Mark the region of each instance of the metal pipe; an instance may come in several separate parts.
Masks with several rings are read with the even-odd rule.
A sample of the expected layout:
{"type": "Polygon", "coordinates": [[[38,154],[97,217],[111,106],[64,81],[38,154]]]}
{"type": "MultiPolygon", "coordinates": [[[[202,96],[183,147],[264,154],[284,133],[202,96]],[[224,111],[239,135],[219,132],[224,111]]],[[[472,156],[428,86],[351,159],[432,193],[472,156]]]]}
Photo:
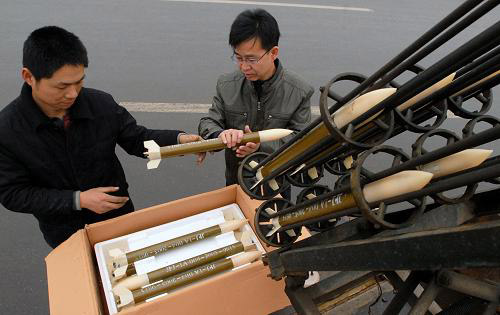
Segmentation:
{"type": "Polygon", "coordinates": [[[475,68],[471,70],[467,73],[451,82],[450,84],[435,92],[422,99],[410,107],[413,110],[418,110],[427,104],[431,102],[436,102],[445,98],[451,95],[456,92],[458,92],[469,86],[494,73],[500,69],[500,51],[492,58],[484,63],[479,65],[475,68]]]}
{"type": "Polygon", "coordinates": [[[500,176],[500,158],[496,157],[487,165],[481,165],[477,167],[469,169],[458,174],[454,174],[433,183],[432,183],[418,191],[401,195],[397,197],[388,199],[383,202],[386,204],[391,204],[422,197],[458,188],[500,176]]]}
{"type": "Polygon", "coordinates": [[[499,21],[484,31],[473,38],[463,45],[434,64],[400,87],[397,92],[393,94],[363,114],[359,116],[351,122],[354,126],[360,123],[384,109],[392,109],[398,105],[403,103],[409,99],[455,71],[486,52],[496,47],[500,42],[500,38],[498,35],[500,32],[500,21],[499,21]]]}
{"type": "Polygon", "coordinates": [[[434,278],[429,284],[417,301],[417,302],[407,315],[424,315],[441,290],[439,286],[436,283],[434,278]]]}
{"type": "MultiPolygon", "coordinates": [[[[429,102],[437,102],[444,99],[449,96],[461,91],[465,91],[469,87],[495,73],[500,69],[500,52],[498,55],[481,65],[472,70],[460,77],[456,79],[447,86],[426,97],[413,105],[411,108],[414,110],[420,109],[424,106],[429,102]]],[[[493,77],[485,82],[491,82],[495,77],[494,75],[493,77]]]]}
{"type": "Polygon", "coordinates": [[[500,287],[486,282],[478,280],[468,276],[455,272],[443,270],[438,273],[436,280],[439,285],[455,291],[479,298],[487,301],[499,303],[500,301],[500,287]]]}
{"type": "Polygon", "coordinates": [[[462,95],[463,101],[465,101],[473,97],[479,92],[490,89],[494,87],[499,84],[500,84],[500,75],[498,75],[490,79],[480,83],[473,88],[473,89],[466,91],[468,93],[462,95]]]}
{"type": "Polygon", "coordinates": [[[447,28],[465,15],[482,2],[483,1],[466,1],[442,20],[425,33],[414,42],[376,72],[348,94],[340,103],[345,104],[354,98],[354,97],[362,92],[373,83],[393,68],[398,64],[402,62],[447,28]]]}
{"type": "MultiPolygon", "coordinates": [[[[495,57],[493,56],[483,64],[476,64],[476,68],[471,70],[466,74],[455,80],[447,86],[426,97],[415,104],[410,108],[422,111],[425,110],[424,106],[437,103],[451,94],[461,90],[497,71],[500,69],[500,50],[498,50],[495,57]]],[[[467,92],[471,95],[486,88],[490,88],[500,83],[500,75],[475,86],[473,90],[467,92]]],[[[332,159],[332,158],[348,151],[348,147],[341,147],[324,157],[306,167],[316,166],[332,159]]],[[[365,139],[377,136],[380,132],[376,129],[368,128],[365,133],[359,136],[360,139],[365,139]]],[[[422,122],[433,116],[432,113],[420,113],[419,117],[415,120],[422,122]]],[[[401,127],[403,126],[396,125],[392,136],[396,136],[407,129],[401,127]]],[[[356,153],[354,149],[352,153],[356,153]]]]}
{"type": "MultiPolygon", "coordinates": [[[[275,232],[278,233],[292,229],[321,221],[323,221],[351,215],[355,214],[359,214],[359,212],[360,212],[358,208],[354,207],[355,208],[352,208],[333,213],[324,216],[311,219],[295,223],[280,228],[275,232]]],[[[283,212],[280,212],[279,215],[283,215],[283,212]]]]}
{"type": "Polygon", "coordinates": [[[410,298],[410,297],[414,296],[414,291],[420,282],[420,279],[422,275],[422,271],[412,271],[404,282],[402,281],[398,274],[393,271],[384,273],[389,280],[393,286],[397,290],[397,294],[394,296],[389,305],[384,311],[383,315],[396,315],[400,314],[401,310],[410,298]],[[396,282],[403,282],[399,287],[396,282]]]}
{"type": "MultiPolygon", "coordinates": [[[[404,201],[415,199],[429,195],[434,194],[453,189],[500,176],[500,155],[487,160],[478,166],[464,171],[447,176],[417,191],[401,195],[383,201],[387,205],[393,204],[404,201]]],[[[330,192],[285,209],[273,214],[269,214],[270,218],[278,217],[315,204],[333,197],[339,194],[348,192],[352,189],[348,184],[330,192]]],[[[313,223],[324,220],[354,214],[360,211],[356,208],[350,208],[337,213],[285,226],[286,229],[282,227],[278,232],[301,226],[305,224],[313,223]]],[[[372,178],[378,178],[380,173],[376,173],[372,178]]],[[[438,158],[427,161],[429,162],[438,159],[438,158]]],[[[424,162],[416,165],[424,164],[428,162],[424,162]]],[[[370,205],[376,205],[379,203],[373,203],[370,205]]],[[[415,160],[415,158],[407,162],[415,160]]]]}
{"type": "Polygon", "coordinates": [[[428,163],[463,150],[482,145],[500,138],[500,125],[486,130],[461,140],[442,148],[431,151],[423,155],[413,158],[410,160],[387,170],[385,170],[375,174],[369,178],[370,182],[389,176],[401,171],[415,168],[416,166],[428,163]]]}
{"type": "MultiPolygon", "coordinates": [[[[421,73],[404,85],[395,93],[354,120],[351,124],[356,125],[361,123],[365,120],[382,110],[387,109],[391,109],[397,105],[403,103],[415,95],[442,79],[442,75],[447,75],[472,60],[489,50],[500,43],[500,37],[496,36],[500,30],[500,22],[498,22],[475,37],[468,42],[421,73]],[[489,43],[486,45],[483,43],[489,43]]],[[[267,163],[269,156],[256,166],[257,169],[267,163]]],[[[278,170],[274,170],[271,174],[274,176],[278,176],[278,170]]],[[[300,159],[300,161],[307,159],[303,155],[300,159]]],[[[279,169],[283,172],[283,166],[279,169]]],[[[271,176],[265,176],[268,178],[274,178],[271,176]]]]}
{"type": "Polygon", "coordinates": [[[448,30],[408,59],[399,65],[373,85],[369,90],[374,90],[384,86],[406,70],[411,66],[417,63],[443,44],[452,38],[481,17],[490,11],[500,3],[500,0],[495,0],[493,1],[488,1],[472,12],[466,17],[453,26],[448,30]]]}
{"type": "Polygon", "coordinates": [[[478,58],[469,64],[460,69],[456,74],[456,77],[459,77],[474,68],[478,65],[483,63],[499,53],[500,51],[500,47],[497,47],[497,48],[484,55],[479,58],[478,58]]]}
{"type": "MultiPolygon", "coordinates": [[[[439,34],[482,2],[482,0],[469,0],[466,1],[440,21],[405,49],[387,63],[362,83],[354,89],[339,102],[339,107],[347,103],[395,66],[403,61],[439,34]]],[[[285,144],[279,148],[266,158],[260,162],[257,168],[261,167],[283,152],[294,142],[301,138],[316,126],[322,122],[321,116],[297,134],[285,144]]]]}
{"type": "MultiPolygon", "coordinates": [[[[414,169],[417,166],[431,162],[466,149],[478,146],[495,140],[500,138],[500,125],[499,125],[456,142],[447,146],[427,153],[417,157],[413,158],[406,162],[391,168],[372,175],[368,178],[362,181],[363,185],[397,173],[404,170],[414,169]]],[[[421,190],[409,194],[405,194],[399,197],[389,199],[387,202],[393,203],[416,198],[426,195],[443,191],[469,184],[468,178],[461,177],[462,181],[456,181],[460,185],[440,190],[443,187],[450,187],[449,180],[446,178],[440,179],[438,189],[433,183],[421,190]],[[463,180],[468,180],[463,184],[463,180]],[[426,191],[426,193],[421,192],[426,191]]],[[[330,192],[291,207],[281,210],[278,215],[283,215],[303,208],[328,199],[334,196],[342,193],[349,192],[351,188],[347,185],[336,189],[330,192]]],[[[482,177],[476,181],[481,181],[485,179],[500,176],[500,175],[489,176],[492,174],[496,174],[500,172],[500,167],[489,174],[485,171],[481,171],[482,177]]],[[[483,170],[484,166],[495,162],[484,162],[482,165],[465,171],[466,174],[479,170],[483,170]]],[[[278,213],[269,215],[270,218],[277,217],[278,213]]],[[[455,185],[455,180],[451,183],[455,185]]]]}

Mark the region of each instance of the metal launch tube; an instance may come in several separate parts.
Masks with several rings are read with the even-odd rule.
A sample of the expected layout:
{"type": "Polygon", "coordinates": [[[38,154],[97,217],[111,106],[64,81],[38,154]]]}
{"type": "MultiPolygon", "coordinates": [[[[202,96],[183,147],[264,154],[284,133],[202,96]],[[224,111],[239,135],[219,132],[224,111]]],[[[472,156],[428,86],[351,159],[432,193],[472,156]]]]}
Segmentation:
{"type": "MultiPolygon", "coordinates": [[[[354,89],[339,102],[338,102],[337,106],[341,106],[347,103],[371,86],[378,80],[385,76],[388,72],[392,70],[399,64],[419,50],[450,26],[467,14],[482,2],[481,0],[468,0],[463,3],[439,22],[421,36],[367,79],[354,89]]],[[[299,140],[319,124],[320,124],[323,118],[319,117],[302,131],[297,134],[286,144],[281,147],[263,161],[261,163],[263,166],[269,162],[284,151],[288,149],[290,145],[299,140]]],[[[333,113],[332,108],[329,113],[333,113]]]]}
{"type": "MultiPolygon", "coordinates": [[[[425,164],[418,167],[418,169],[424,172],[416,171],[403,171],[375,181],[368,184],[363,187],[363,195],[368,203],[389,199],[401,195],[420,190],[428,184],[432,178],[437,178],[445,176],[478,166],[482,163],[492,154],[493,150],[475,149],[467,149],[434,161],[425,164]]],[[[356,203],[351,193],[343,193],[333,196],[292,212],[280,215],[271,219],[271,222],[274,226],[267,236],[274,234],[279,228],[299,222],[355,207],[356,203]]],[[[270,215],[277,212],[269,208],[264,210],[270,215]]]]}
{"type": "MultiPolygon", "coordinates": [[[[373,202],[383,200],[418,190],[422,188],[429,183],[433,176],[432,173],[420,171],[404,171],[366,185],[363,189],[363,193],[367,202],[373,202]]],[[[273,227],[266,236],[270,236],[282,227],[313,218],[355,207],[356,203],[351,192],[344,194],[339,194],[315,204],[306,207],[287,214],[280,215],[271,219],[271,223],[273,227]]],[[[277,212],[275,210],[268,208],[263,210],[271,215],[277,212]]]]}
{"type": "MultiPolygon", "coordinates": [[[[337,111],[333,116],[334,121],[338,128],[341,128],[348,124],[354,119],[379,103],[397,91],[395,88],[384,88],[386,89],[375,90],[360,96],[337,111]]],[[[306,151],[308,148],[324,139],[330,138],[330,133],[325,125],[321,123],[302,138],[289,146],[284,152],[261,168],[262,176],[266,177],[275,169],[306,151]]],[[[365,123],[377,116],[375,114],[374,117],[370,117],[365,123]]]]}

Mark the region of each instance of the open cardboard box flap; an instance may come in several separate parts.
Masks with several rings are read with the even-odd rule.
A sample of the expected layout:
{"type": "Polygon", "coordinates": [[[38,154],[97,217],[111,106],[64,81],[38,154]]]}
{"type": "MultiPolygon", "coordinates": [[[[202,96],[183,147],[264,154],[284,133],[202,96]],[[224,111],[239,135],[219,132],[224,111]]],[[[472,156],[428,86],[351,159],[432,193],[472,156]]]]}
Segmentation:
{"type": "MultiPolygon", "coordinates": [[[[132,213],[109,220],[100,222],[90,225],[85,228],[90,242],[92,246],[96,243],[139,231],[200,213],[232,203],[236,202],[236,195],[241,194],[246,195],[238,186],[234,185],[225,188],[188,197],[136,211],[132,213]]],[[[253,201],[247,196],[248,201],[255,204],[254,210],[261,203],[257,201],[253,201]]]]}
{"type": "MultiPolygon", "coordinates": [[[[51,314],[106,314],[101,296],[98,272],[96,266],[93,247],[96,243],[149,228],[233,203],[238,203],[252,226],[255,209],[261,202],[249,198],[236,184],[217,190],[185,198],[144,209],[113,219],[89,225],[78,231],[49,254],[46,258],[50,308],[51,314]]],[[[177,314],[235,314],[261,314],[280,309],[290,304],[285,294],[283,281],[275,281],[268,277],[269,271],[260,261],[229,273],[225,273],[178,290],[168,295],[168,298],[162,298],[127,309],[122,310],[119,314],[127,315],[136,314],[163,314],[167,311],[177,314]]],[[[274,249],[264,245],[267,251],[274,249]]]]}
{"type": "Polygon", "coordinates": [[[76,309],[82,314],[104,314],[100,309],[101,306],[96,273],[92,256],[93,252],[88,241],[85,230],[79,230],[63,243],[54,250],[45,258],[47,269],[49,300],[51,314],[69,314],[70,307],[76,309]]]}

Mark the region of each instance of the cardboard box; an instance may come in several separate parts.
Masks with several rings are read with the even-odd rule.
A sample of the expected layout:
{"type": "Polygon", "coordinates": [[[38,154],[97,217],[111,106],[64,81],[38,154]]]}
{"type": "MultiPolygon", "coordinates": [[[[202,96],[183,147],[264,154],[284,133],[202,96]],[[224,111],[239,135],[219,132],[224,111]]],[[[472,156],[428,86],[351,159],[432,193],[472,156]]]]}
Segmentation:
{"type": "MultiPolygon", "coordinates": [[[[225,222],[232,220],[247,219],[236,203],[232,203],[228,205],[170,222],[137,232],[95,244],[94,249],[96,256],[101,282],[107,303],[107,308],[110,314],[116,314],[118,310],[112,289],[114,280],[112,276],[114,269],[112,265],[112,259],[109,255],[109,251],[113,249],[121,249],[124,253],[140,249],[169,240],[225,222]]],[[[193,242],[168,250],[162,254],[153,256],[137,261],[133,264],[138,274],[145,274],[202,254],[236,243],[237,241],[234,231],[225,233],[193,242]]],[[[261,253],[266,252],[248,222],[235,232],[241,234],[245,231],[247,240],[255,244],[257,250],[261,253]]],[[[176,289],[167,293],[172,294],[176,289]]],[[[152,298],[158,298],[161,294],[152,298]]],[[[228,270],[224,272],[232,272],[228,270]]]]}
{"type": "MultiPolygon", "coordinates": [[[[106,314],[107,312],[94,254],[93,247],[96,243],[125,235],[233,203],[237,203],[252,226],[256,207],[261,203],[251,199],[238,186],[234,185],[217,190],[140,210],[124,216],[90,225],[78,231],[49,254],[46,258],[50,311],[52,315],[65,314],[106,314]]],[[[174,292],[161,298],[126,309],[119,313],[123,315],[140,314],[211,314],[266,314],[283,308],[290,304],[284,290],[284,281],[275,281],[268,277],[269,269],[260,262],[256,262],[237,270],[213,277],[174,292]]],[[[264,245],[266,251],[274,249],[264,245]]]]}

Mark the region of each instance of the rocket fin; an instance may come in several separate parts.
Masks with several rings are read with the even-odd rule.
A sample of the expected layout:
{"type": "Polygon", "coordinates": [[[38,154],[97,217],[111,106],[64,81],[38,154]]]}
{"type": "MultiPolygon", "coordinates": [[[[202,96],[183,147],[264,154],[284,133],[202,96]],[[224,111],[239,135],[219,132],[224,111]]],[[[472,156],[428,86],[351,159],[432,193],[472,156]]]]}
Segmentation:
{"type": "Polygon", "coordinates": [[[161,161],[161,159],[154,159],[156,160],[152,160],[148,161],[147,165],[147,169],[154,169],[158,167],[161,161]]]}

